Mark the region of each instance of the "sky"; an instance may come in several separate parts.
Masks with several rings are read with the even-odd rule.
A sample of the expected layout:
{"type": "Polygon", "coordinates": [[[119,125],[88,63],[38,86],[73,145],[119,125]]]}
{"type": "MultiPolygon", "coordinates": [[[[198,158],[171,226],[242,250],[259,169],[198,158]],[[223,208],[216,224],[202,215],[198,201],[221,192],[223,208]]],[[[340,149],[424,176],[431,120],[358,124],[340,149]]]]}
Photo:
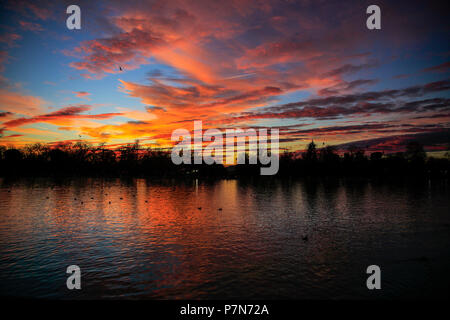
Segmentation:
{"type": "Polygon", "coordinates": [[[62,1],[2,1],[0,10],[0,145],[22,146],[35,143],[63,144],[82,140],[96,145],[102,143],[112,148],[138,140],[144,146],[169,147],[172,131],[183,128],[193,132],[194,120],[203,120],[203,128],[279,128],[282,150],[303,150],[312,139],[319,145],[347,146],[355,142],[371,151],[400,151],[408,140],[421,141],[428,152],[443,152],[449,149],[450,91],[450,11],[446,1],[391,1],[277,0],[234,0],[62,1]],[[381,8],[381,30],[368,30],[366,7],[375,3],[381,8]],[[66,8],[73,3],[81,8],[81,30],[68,30],[66,8]]]}

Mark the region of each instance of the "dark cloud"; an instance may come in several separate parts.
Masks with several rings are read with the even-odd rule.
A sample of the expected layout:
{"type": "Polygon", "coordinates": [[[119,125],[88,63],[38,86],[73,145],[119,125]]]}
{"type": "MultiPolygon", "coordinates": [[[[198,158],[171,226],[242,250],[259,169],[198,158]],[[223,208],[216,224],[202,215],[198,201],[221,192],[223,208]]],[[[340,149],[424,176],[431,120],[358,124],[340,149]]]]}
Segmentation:
{"type": "Polygon", "coordinates": [[[310,136],[333,135],[338,134],[357,134],[367,132],[386,132],[390,131],[395,132],[418,132],[431,131],[442,130],[442,127],[438,125],[432,125],[429,127],[408,125],[404,125],[380,123],[364,123],[364,124],[341,126],[331,126],[327,127],[306,129],[298,130],[294,130],[288,131],[289,135],[301,136],[305,135],[310,136]]]}
{"type": "Polygon", "coordinates": [[[364,148],[367,151],[374,151],[395,152],[404,150],[407,144],[412,141],[416,141],[424,145],[426,151],[449,150],[450,133],[450,129],[441,129],[433,132],[429,132],[413,134],[396,135],[380,138],[356,141],[335,146],[341,150],[346,150],[352,147],[364,148]]]}
{"type": "Polygon", "coordinates": [[[233,118],[228,119],[232,122],[258,119],[277,118],[302,118],[307,117],[321,119],[357,114],[388,113],[417,112],[434,111],[445,111],[450,109],[450,99],[442,98],[438,98],[419,100],[405,103],[398,99],[403,98],[410,98],[437,92],[446,91],[450,89],[450,80],[445,80],[436,82],[429,83],[422,86],[415,86],[403,89],[388,90],[373,92],[366,92],[347,95],[318,98],[276,106],[264,109],[264,112],[244,112],[233,118]]]}
{"type": "Polygon", "coordinates": [[[11,112],[0,112],[0,118],[5,117],[11,115],[13,115],[13,113],[11,112]]]}
{"type": "Polygon", "coordinates": [[[360,102],[373,101],[384,99],[407,98],[415,97],[427,94],[432,93],[450,90],[450,80],[444,80],[429,83],[424,85],[419,85],[410,87],[403,89],[398,89],[366,92],[339,96],[329,96],[331,97],[313,99],[286,104],[270,108],[273,110],[282,110],[287,108],[307,106],[316,106],[339,105],[347,105],[360,102]]]}
{"type": "Polygon", "coordinates": [[[448,72],[450,68],[450,61],[443,63],[438,65],[423,69],[424,72],[448,72]]]}
{"type": "Polygon", "coordinates": [[[14,134],[12,135],[4,136],[4,138],[13,138],[22,137],[25,135],[18,134],[14,134]]]}
{"type": "Polygon", "coordinates": [[[376,84],[379,81],[375,79],[357,79],[359,80],[354,80],[349,82],[345,81],[342,81],[336,85],[326,88],[319,90],[318,93],[319,95],[324,96],[336,95],[348,93],[348,92],[360,87],[365,86],[376,84]]]}
{"type": "Polygon", "coordinates": [[[109,113],[93,115],[80,114],[83,112],[89,111],[92,107],[88,105],[80,105],[78,106],[72,106],[66,107],[54,112],[47,114],[40,115],[29,118],[20,118],[8,121],[2,124],[8,128],[13,127],[21,126],[27,124],[41,122],[48,122],[65,119],[105,119],[110,118],[116,116],[122,115],[122,113],[109,113]]]}
{"type": "Polygon", "coordinates": [[[130,124],[141,125],[148,124],[150,123],[145,121],[141,121],[137,120],[139,121],[129,121],[126,123],[130,124]]]}
{"type": "Polygon", "coordinates": [[[151,112],[152,111],[157,110],[165,112],[167,111],[166,109],[162,107],[152,106],[147,106],[145,107],[147,111],[151,112]]]}
{"type": "Polygon", "coordinates": [[[336,76],[340,76],[348,74],[354,73],[363,69],[374,67],[378,64],[374,63],[369,63],[358,65],[347,64],[335,69],[328,72],[324,73],[324,77],[336,76]]]}

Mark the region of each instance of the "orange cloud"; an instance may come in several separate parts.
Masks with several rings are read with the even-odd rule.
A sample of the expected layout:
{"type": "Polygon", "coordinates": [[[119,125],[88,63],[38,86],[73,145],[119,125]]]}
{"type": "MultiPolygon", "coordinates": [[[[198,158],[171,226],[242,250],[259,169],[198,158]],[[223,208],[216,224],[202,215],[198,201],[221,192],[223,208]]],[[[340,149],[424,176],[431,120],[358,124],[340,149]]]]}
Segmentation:
{"type": "Polygon", "coordinates": [[[74,93],[76,97],[85,99],[89,100],[90,93],[85,91],[75,91],[71,93],[74,93]]]}
{"type": "Polygon", "coordinates": [[[2,124],[7,128],[18,127],[27,124],[43,122],[50,123],[58,125],[58,124],[67,123],[67,120],[78,119],[107,119],[116,116],[122,115],[122,113],[108,113],[92,115],[80,114],[83,112],[88,111],[92,108],[87,105],[81,105],[75,106],[66,107],[54,112],[46,114],[40,115],[35,116],[30,118],[19,118],[8,121],[2,124]]]}
{"type": "Polygon", "coordinates": [[[29,115],[33,115],[43,110],[41,109],[46,103],[42,98],[29,95],[25,95],[20,93],[11,91],[4,89],[0,89],[0,105],[2,111],[11,112],[19,114],[29,115]]]}

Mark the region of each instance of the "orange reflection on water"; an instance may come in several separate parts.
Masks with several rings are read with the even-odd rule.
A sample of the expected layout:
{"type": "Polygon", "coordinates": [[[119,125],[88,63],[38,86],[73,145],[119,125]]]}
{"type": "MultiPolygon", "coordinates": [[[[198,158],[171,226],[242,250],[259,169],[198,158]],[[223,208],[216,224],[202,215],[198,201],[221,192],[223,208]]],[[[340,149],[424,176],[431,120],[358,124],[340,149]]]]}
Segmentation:
{"type": "MultiPolygon", "coordinates": [[[[378,258],[382,261],[397,261],[400,255],[406,261],[419,250],[441,256],[450,243],[448,233],[434,226],[449,222],[447,189],[441,186],[434,189],[413,189],[409,186],[380,186],[367,182],[360,183],[340,181],[317,182],[265,180],[261,182],[226,180],[211,182],[192,180],[179,181],[169,180],[156,181],[141,179],[80,179],[59,181],[50,179],[28,179],[12,182],[0,180],[0,281],[5,291],[42,297],[67,297],[65,268],[72,264],[80,265],[83,276],[83,289],[76,297],[89,298],[240,298],[290,298],[294,297],[323,298],[334,296],[339,288],[339,295],[351,297],[360,287],[360,268],[378,258]],[[432,237],[421,238],[418,246],[417,229],[423,235],[432,230],[432,237]],[[308,234],[308,242],[302,239],[308,234]]],[[[393,294],[412,281],[408,278],[397,286],[392,285],[393,294]]],[[[395,277],[406,277],[402,272],[395,277]]]]}

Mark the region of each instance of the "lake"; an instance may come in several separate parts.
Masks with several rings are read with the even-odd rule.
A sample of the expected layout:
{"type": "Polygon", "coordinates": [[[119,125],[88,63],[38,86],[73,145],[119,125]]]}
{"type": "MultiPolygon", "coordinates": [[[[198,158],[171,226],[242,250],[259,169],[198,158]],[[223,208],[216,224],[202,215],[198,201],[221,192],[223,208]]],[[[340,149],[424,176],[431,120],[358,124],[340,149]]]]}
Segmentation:
{"type": "Polygon", "coordinates": [[[443,298],[450,293],[450,238],[449,185],[447,181],[395,182],[335,179],[314,181],[263,179],[253,181],[223,180],[216,181],[77,178],[64,179],[38,178],[0,179],[0,292],[1,296],[71,299],[350,299],[443,298]],[[376,264],[381,268],[381,290],[368,290],[366,286],[366,267],[376,264]],[[66,286],[66,269],[70,264],[81,267],[81,290],[68,290],[66,286]]]}

